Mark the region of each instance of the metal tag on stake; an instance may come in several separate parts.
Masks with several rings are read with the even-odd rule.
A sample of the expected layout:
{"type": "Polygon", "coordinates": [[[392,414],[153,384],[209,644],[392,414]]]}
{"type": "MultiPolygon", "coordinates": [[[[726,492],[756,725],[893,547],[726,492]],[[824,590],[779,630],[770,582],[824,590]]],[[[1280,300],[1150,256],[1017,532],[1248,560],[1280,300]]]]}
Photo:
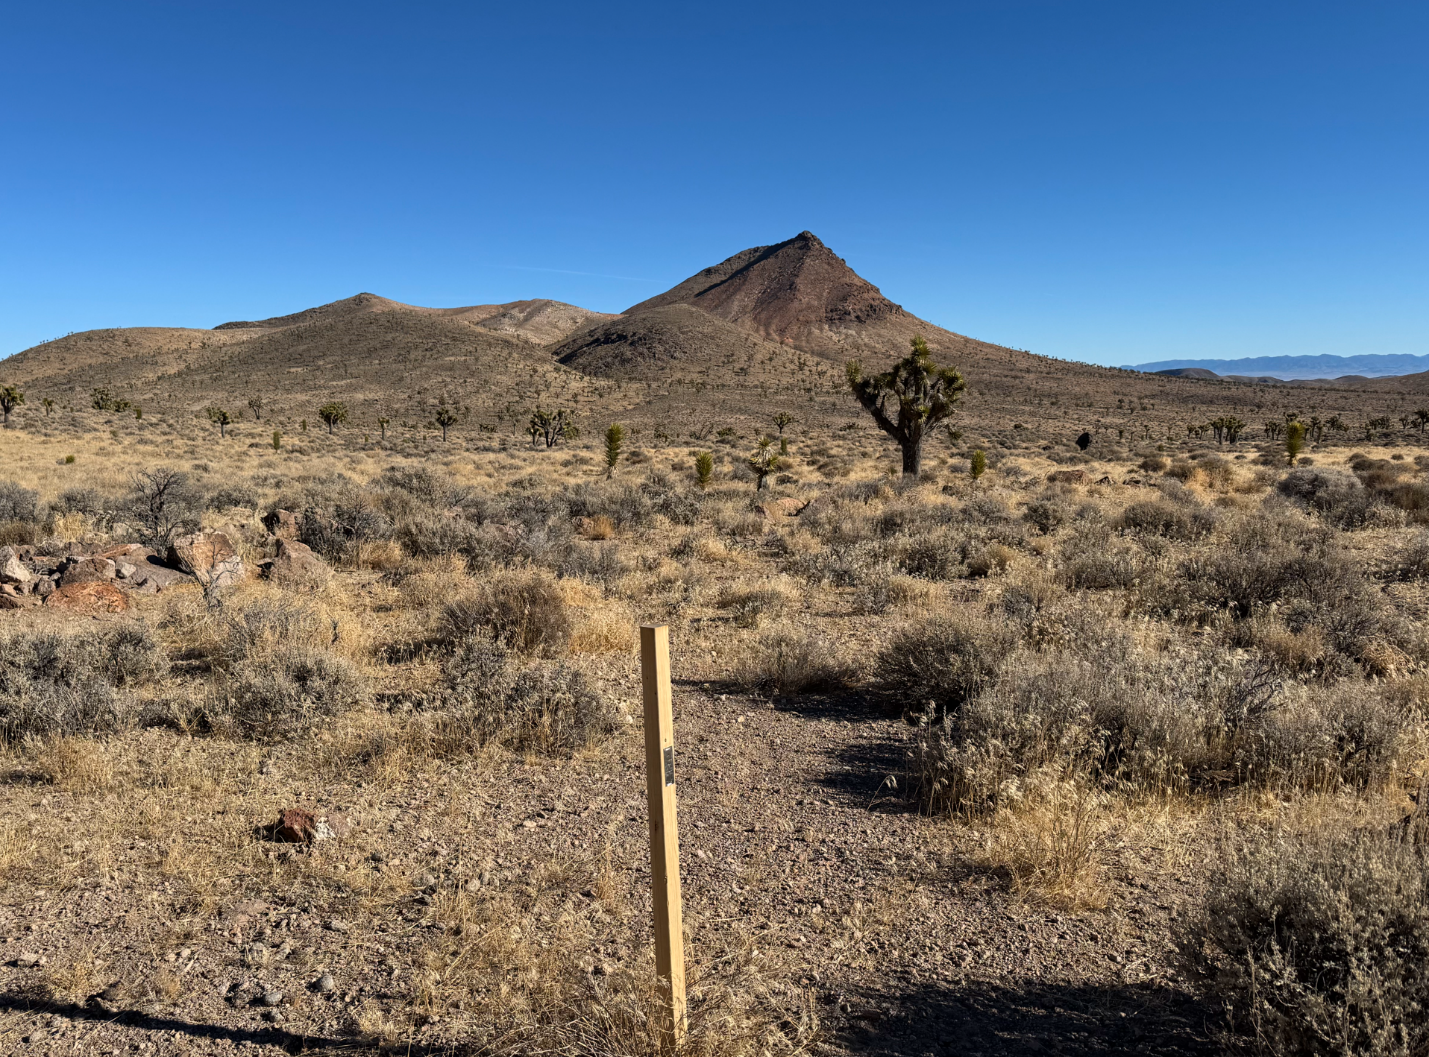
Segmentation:
{"type": "Polygon", "coordinates": [[[674,785],[675,778],[674,771],[674,746],[666,746],[663,751],[664,781],[665,785],[670,786],[674,785]]]}

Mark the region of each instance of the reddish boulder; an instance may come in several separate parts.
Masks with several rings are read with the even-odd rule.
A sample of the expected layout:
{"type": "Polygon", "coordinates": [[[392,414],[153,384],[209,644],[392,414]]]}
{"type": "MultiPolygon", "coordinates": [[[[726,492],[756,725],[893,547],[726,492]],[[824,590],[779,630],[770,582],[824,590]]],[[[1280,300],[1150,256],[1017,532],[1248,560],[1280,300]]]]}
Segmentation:
{"type": "Polygon", "coordinates": [[[60,585],[66,585],[111,580],[115,575],[116,566],[112,560],[94,557],[71,560],[66,566],[59,579],[60,585]]]}
{"type": "Polygon", "coordinates": [[[123,612],[129,608],[129,599],[123,591],[107,581],[90,581],[60,586],[45,599],[45,604],[60,609],[89,612],[123,612]]]}

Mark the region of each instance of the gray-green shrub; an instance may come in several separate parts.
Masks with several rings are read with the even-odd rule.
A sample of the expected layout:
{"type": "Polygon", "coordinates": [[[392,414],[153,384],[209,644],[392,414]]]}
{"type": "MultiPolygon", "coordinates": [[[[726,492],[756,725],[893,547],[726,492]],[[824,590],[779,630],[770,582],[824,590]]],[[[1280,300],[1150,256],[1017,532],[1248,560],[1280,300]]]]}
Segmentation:
{"type": "Polygon", "coordinates": [[[1368,831],[1332,836],[1274,836],[1229,850],[1208,892],[1205,910],[1184,939],[1184,950],[1228,1013],[1231,1048],[1240,1052],[1290,1057],[1410,1057],[1429,1051],[1429,897],[1429,868],[1423,847],[1389,840],[1381,833],[1368,831]]]}

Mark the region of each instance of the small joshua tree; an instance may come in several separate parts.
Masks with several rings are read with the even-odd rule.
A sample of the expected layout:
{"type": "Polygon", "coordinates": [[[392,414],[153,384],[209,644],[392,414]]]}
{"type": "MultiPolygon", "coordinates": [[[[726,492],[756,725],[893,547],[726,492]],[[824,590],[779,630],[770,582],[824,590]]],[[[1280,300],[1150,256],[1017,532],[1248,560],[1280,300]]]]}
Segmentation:
{"type": "Polygon", "coordinates": [[[786,427],[792,425],[795,421],[794,417],[788,412],[782,411],[775,415],[773,421],[777,428],[779,437],[782,438],[786,427]]]}
{"type": "Polygon", "coordinates": [[[714,466],[714,461],[711,451],[697,453],[695,460],[695,470],[698,484],[702,491],[707,489],[711,480],[714,466]]]}
{"type": "Polygon", "coordinates": [[[50,416],[55,405],[55,401],[52,399],[47,397],[42,399],[41,403],[45,410],[46,417],[50,416]]]}
{"type": "Polygon", "coordinates": [[[255,393],[248,398],[247,405],[253,415],[255,421],[260,421],[264,403],[263,397],[259,394],[255,393]]]}
{"type": "Polygon", "coordinates": [[[379,417],[377,421],[379,425],[381,433],[381,440],[385,442],[385,434],[386,428],[390,422],[390,418],[386,417],[379,417]]]}
{"type": "Polygon", "coordinates": [[[911,354],[886,372],[864,378],[859,360],[850,361],[846,366],[846,378],[853,394],[879,427],[897,441],[902,451],[902,473],[916,477],[920,470],[923,443],[928,431],[952,414],[954,405],[967,387],[957,369],[936,367],[923,337],[917,336],[910,340],[911,354]]]}
{"type": "Polygon", "coordinates": [[[207,414],[211,422],[219,425],[220,429],[221,438],[226,436],[226,426],[232,422],[232,418],[229,412],[225,409],[215,406],[210,406],[207,410],[207,414]]]}
{"type": "Polygon", "coordinates": [[[24,404],[25,400],[24,393],[14,384],[0,387],[0,424],[8,428],[11,411],[16,407],[24,404]]]}
{"type": "Polygon", "coordinates": [[[318,414],[321,420],[327,425],[330,436],[333,432],[335,425],[347,421],[348,413],[345,405],[339,402],[329,402],[318,409],[318,414]]]}
{"type": "Polygon", "coordinates": [[[772,438],[765,436],[759,442],[756,452],[747,458],[746,464],[756,478],[756,491],[762,490],[765,486],[765,481],[768,476],[778,470],[781,464],[781,459],[778,453],[771,451],[772,438]]]}
{"type": "Polygon", "coordinates": [[[447,438],[448,429],[457,422],[457,417],[454,411],[443,403],[437,410],[434,420],[442,431],[443,441],[445,442],[447,438]]]}
{"type": "Polygon", "coordinates": [[[1291,420],[1285,424],[1285,446],[1288,464],[1293,466],[1303,448],[1307,429],[1305,425],[1297,420],[1291,420]]]}
{"type": "Polygon", "coordinates": [[[626,436],[626,430],[621,424],[613,423],[608,428],[605,434],[605,452],[607,467],[607,477],[612,477],[620,457],[622,446],[626,436]]]}
{"type": "Polygon", "coordinates": [[[985,452],[981,449],[976,449],[970,454],[969,471],[971,478],[975,481],[979,479],[985,472],[986,468],[986,457],[985,452]]]}

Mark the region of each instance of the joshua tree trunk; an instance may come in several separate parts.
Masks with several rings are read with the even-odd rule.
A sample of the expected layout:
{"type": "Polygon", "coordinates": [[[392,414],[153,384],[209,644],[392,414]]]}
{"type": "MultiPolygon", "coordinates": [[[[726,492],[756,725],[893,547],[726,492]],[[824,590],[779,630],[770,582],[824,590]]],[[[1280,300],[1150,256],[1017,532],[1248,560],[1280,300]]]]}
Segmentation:
{"type": "Polygon", "coordinates": [[[916,477],[920,475],[921,455],[921,450],[923,438],[921,435],[909,439],[902,444],[902,471],[904,475],[916,477]]]}

